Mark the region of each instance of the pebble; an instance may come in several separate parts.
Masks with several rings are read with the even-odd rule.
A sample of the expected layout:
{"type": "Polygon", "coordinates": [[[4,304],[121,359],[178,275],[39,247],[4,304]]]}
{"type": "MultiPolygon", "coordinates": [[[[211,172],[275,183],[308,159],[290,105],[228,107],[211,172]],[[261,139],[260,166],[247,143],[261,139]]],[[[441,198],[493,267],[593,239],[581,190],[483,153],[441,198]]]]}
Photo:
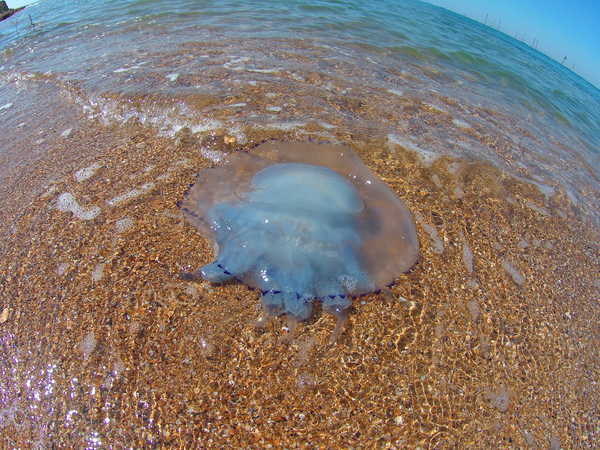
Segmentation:
{"type": "Polygon", "coordinates": [[[463,199],[465,194],[463,189],[462,188],[462,187],[457,185],[453,190],[453,192],[454,196],[458,199],[463,199]]]}
{"type": "Polygon", "coordinates": [[[91,354],[94,350],[96,346],[97,342],[94,332],[90,331],[84,338],[79,347],[83,355],[84,360],[88,360],[91,354]]]}
{"type": "Polygon", "coordinates": [[[474,269],[473,264],[473,254],[471,249],[467,242],[465,241],[463,245],[463,262],[468,273],[472,274],[474,269]]]}
{"type": "Polygon", "coordinates": [[[480,318],[481,312],[478,302],[476,300],[472,300],[467,303],[467,307],[474,323],[475,322],[480,318]]]}
{"type": "Polygon", "coordinates": [[[95,283],[99,281],[103,278],[104,274],[104,270],[106,263],[100,263],[95,266],[95,267],[92,273],[92,279],[95,283]]]}
{"type": "Polygon", "coordinates": [[[519,271],[509,260],[505,259],[502,262],[502,266],[505,270],[512,278],[515,283],[519,285],[523,285],[525,281],[525,279],[521,273],[519,271]]]}
{"type": "Polygon", "coordinates": [[[0,314],[0,323],[4,323],[7,322],[9,316],[10,310],[10,308],[9,307],[5,307],[0,314]]]}
{"type": "Polygon", "coordinates": [[[65,274],[69,266],[69,264],[67,263],[61,263],[57,268],[57,275],[62,276],[65,274]]]}
{"type": "Polygon", "coordinates": [[[418,211],[414,213],[416,220],[420,223],[423,228],[429,235],[432,241],[433,246],[432,251],[435,253],[439,254],[443,253],[444,249],[444,245],[442,240],[441,240],[435,227],[425,222],[424,217],[418,211]]]}
{"type": "Polygon", "coordinates": [[[491,405],[501,412],[506,412],[510,406],[511,394],[504,386],[500,386],[496,391],[488,392],[486,396],[491,403],[491,405]]]}

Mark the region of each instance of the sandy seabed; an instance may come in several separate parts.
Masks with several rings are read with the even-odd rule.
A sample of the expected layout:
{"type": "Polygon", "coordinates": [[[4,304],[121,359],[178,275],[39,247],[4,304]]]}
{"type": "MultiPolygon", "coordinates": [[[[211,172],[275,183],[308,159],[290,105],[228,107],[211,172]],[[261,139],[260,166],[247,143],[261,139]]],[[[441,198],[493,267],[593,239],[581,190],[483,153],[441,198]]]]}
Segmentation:
{"type": "Polygon", "coordinates": [[[145,448],[173,447],[320,448],[594,448],[600,437],[600,401],[598,232],[582,220],[576,208],[559,192],[551,198],[485,163],[444,157],[426,165],[411,151],[365,134],[333,133],[340,142],[351,146],[369,167],[391,186],[416,215],[422,254],[419,263],[386,293],[356,299],[346,329],[336,342],[329,343],[336,318],[320,312],[291,336],[284,318],[274,318],[263,329],[255,325],[261,314],[258,294],[237,283],[220,286],[180,280],[179,274],[212,260],[212,246],[182,216],[176,205],[199,170],[213,165],[206,154],[246,150],[268,139],[299,140],[293,130],[244,129],[244,143],[224,129],[195,137],[184,129],[176,138],[161,137],[136,124],[110,128],[82,120],[81,125],[45,144],[51,150],[6,175],[1,200],[0,289],[0,447],[145,448]]]}

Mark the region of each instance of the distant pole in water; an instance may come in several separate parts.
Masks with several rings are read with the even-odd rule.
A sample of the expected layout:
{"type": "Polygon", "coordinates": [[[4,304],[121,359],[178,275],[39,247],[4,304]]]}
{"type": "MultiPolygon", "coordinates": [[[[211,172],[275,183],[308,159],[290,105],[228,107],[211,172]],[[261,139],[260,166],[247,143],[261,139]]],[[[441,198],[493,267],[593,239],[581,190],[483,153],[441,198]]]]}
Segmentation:
{"type": "Polygon", "coordinates": [[[567,56],[564,56],[564,57],[561,63],[561,64],[565,65],[564,64],[567,59],[567,56]]]}
{"type": "Polygon", "coordinates": [[[486,13],[484,21],[484,24],[487,25],[488,15],[488,13],[486,13]]]}

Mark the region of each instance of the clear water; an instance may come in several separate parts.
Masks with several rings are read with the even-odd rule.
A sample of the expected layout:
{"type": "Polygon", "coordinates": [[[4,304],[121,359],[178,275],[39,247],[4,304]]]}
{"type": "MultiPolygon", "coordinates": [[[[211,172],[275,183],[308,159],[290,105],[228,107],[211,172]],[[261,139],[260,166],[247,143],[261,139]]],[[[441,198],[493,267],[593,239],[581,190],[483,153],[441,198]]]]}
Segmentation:
{"type": "MultiPolygon", "coordinates": [[[[425,154],[445,154],[486,159],[535,184],[549,194],[561,187],[580,209],[593,216],[600,208],[600,91],[569,70],[522,43],[477,22],[418,1],[300,1],[274,2],[252,1],[61,0],[39,2],[0,24],[0,47],[5,51],[0,67],[0,106],[15,101],[15,90],[51,85],[90,116],[110,124],[136,119],[164,134],[174,134],[184,126],[199,134],[221,126],[239,130],[243,126],[297,128],[299,137],[305,124],[312,121],[322,125],[324,138],[332,128],[332,116],[340,119],[334,127],[350,131],[358,129],[425,154]],[[275,92],[284,93],[297,108],[275,106],[265,111],[244,100],[236,103],[239,112],[223,121],[220,104],[198,105],[197,95],[210,95],[223,99],[236,97],[241,86],[270,85],[275,92]],[[419,102],[452,119],[447,126],[428,126],[401,110],[406,101],[419,102]],[[371,114],[331,106],[350,98],[366,103],[371,114]],[[491,137],[488,144],[472,139],[472,129],[491,137]]],[[[0,119],[14,126],[29,113],[25,108],[0,111],[0,119]]]]}

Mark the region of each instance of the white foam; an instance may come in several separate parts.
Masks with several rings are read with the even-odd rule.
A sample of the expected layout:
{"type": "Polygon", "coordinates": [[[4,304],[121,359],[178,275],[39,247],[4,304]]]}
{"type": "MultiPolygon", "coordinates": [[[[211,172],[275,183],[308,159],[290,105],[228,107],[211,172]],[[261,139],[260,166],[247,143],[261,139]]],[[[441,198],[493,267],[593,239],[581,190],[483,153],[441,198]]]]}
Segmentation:
{"type": "Polygon", "coordinates": [[[13,103],[8,103],[2,106],[0,106],[0,111],[6,110],[7,109],[13,106],[13,103]]]}
{"type": "Polygon", "coordinates": [[[174,82],[178,79],[180,75],[177,73],[174,73],[166,75],[166,77],[169,81],[174,82]]]}
{"type": "Polygon", "coordinates": [[[245,69],[245,67],[243,63],[250,61],[250,57],[235,57],[228,61],[229,62],[223,64],[223,68],[224,67],[231,70],[240,71],[245,69]]]}
{"type": "Polygon", "coordinates": [[[283,109],[281,107],[277,106],[270,106],[266,107],[266,110],[272,112],[279,112],[283,109]]]}
{"type": "Polygon", "coordinates": [[[99,163],[94,163],[94,164],[88,167],[79,170],[75,172],[74,176],[77,182],[81,182],[88,179],[94,175],[95,173],[101,166],[99,163]]]}
{"type": "Polygon", "coordinates": [[[67,192],[60,195],[57,200],[55,207],[61,211],[66,212],[70,212],[74,215],[81,220],[92,220],[100,214],[101,210],[100,208],[96,206],[86,209],[81,206],[77,201],[73,195],[67,192]]]}
{"type": "Polygon", "coordinates": [[[249,72],[264,73],[268,74],[273,73],[277,73],[281,72],[282,69],[280,68],[260,69],[252,68],[248,68],[245,70],[249,72]]]}
{"type": "Polygon", "coordinates": [[[441,106],[436,104],[428,103],[424,102],[423,104],[431,109],[435,110],[435,111],[444,113],[448,113],[447,109],[441,106]]]}
{"type": "Polygon", "coordinates": [[[155,187],[155,183],[150,182],[143,185],[139,188],[134,189],[111,199],[106,202],[110,206],[114,206],[124,202],[128,201],[141,195],[151,190],[155,187]]]}
{"type": "Polygon", "coordinates": [[[228,131],[228,134],[235,137],[238,144],[243,144],[245,143],[247,139],[245,134],[240,126],[241,125],[235,125],[231,127],[230,127],[228,131]]]}
{"type": "Polygon", "coordinates": [[[459,119],[453,119],[452,122],[454,125],[460,128],[468,129],[469,128],[473,128],[468,123],[459,119]]]}
{"type": "Polygon", "coordinates": [[[72,128],[69,128],[65,130],[61,133],[61,136],[65,138],[69,136],[72,132],[72,128]]]}
{"type": "Polygon", "coordinates": [[[431,151],[423,149],[415,144],[411,141],[400,136],[393,134],[387,134],[388,144],[397,145],[404,148],[415,152],[425,166],[429,166],[438,159],[439,155],[431,151]]]}
{"type": "Polygon", "coordinates": [[[326,129],[331,129],[336,128],[336,126],[323,121],[317,121],[318,125],[326,129]]]}
{"type": "Polygon", "coordinates": [[[214,119],[207,119],[199,124],[192,126],[190,129],[193,134],[205,132],[215,130],[223,127],[223,123],[221,121],[214,119]]]}
{"type": "Polygon", "coordinates": [[[397,96],[402,96],[404,95],[404,91],[396,89],[387,89],[387,93],[388,92],[397,96]]]}
{"type": "Polygon", "coordinates": [[[282,122],[266,124],[263,128],[280,130],[285,131],[290,131],[296,128],[299,128],[305,126],[306,124],[305,122],[297,121],[291,121],[289,122],[282,122]]]}
{"type": "Polygon", "coordinates": [[[217,163],[221,162],[225,157],[227,155],[223,152],[216,150],[209,149],[205,148],[201,148],[200,151],[201,155],[206,158],[216,163],[217,163]]]}
{"type": "Polygon", "coordinates": [[[134,220],[128,217],[126,217],[115,222],[115,231],[118,233],[122,233],[126,231],[131,228],[134,224],[134,220]]]}

